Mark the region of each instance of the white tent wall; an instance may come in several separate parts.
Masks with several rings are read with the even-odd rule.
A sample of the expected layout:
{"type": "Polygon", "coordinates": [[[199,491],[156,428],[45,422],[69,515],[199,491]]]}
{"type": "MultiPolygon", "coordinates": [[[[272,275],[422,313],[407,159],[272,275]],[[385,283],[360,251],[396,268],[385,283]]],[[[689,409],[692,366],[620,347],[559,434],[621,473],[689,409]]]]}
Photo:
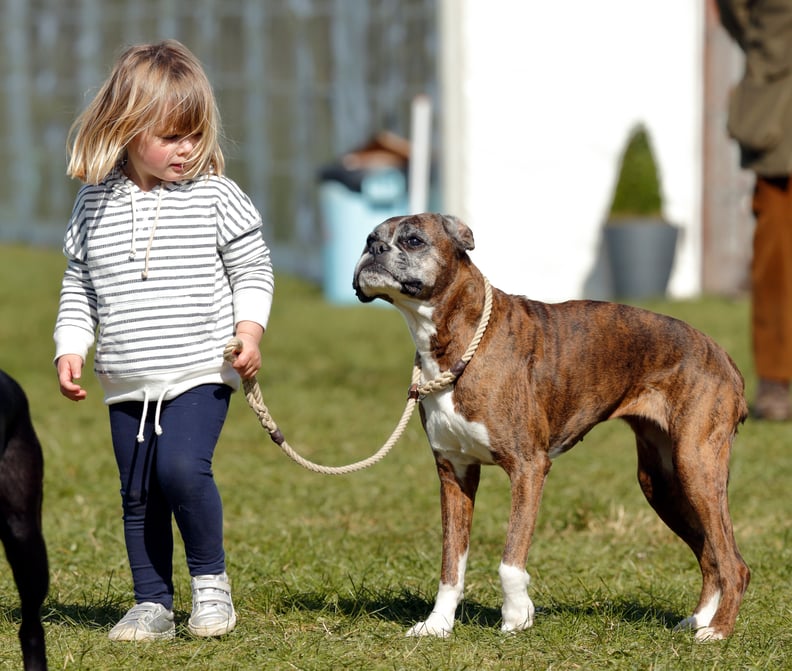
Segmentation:
{"type": "Polygon", "coordinates": [[[472,227],[477,245],[472,257],[497,287],[552,302],[581,297],[608,298],[611,284],[600,253],[602,227],[611,198],[619,159],[631,127],[640,121],[648,127],[660,170],[667,218],[682,228],[669,290],[675,298],[696,295],[701,289],[702,64],[704,0],[668,0],[660,4],[643,0],[567,0],[555,3],[515,0],[440,0],[443,175],[444,209],[461,217],[472,227]]]}

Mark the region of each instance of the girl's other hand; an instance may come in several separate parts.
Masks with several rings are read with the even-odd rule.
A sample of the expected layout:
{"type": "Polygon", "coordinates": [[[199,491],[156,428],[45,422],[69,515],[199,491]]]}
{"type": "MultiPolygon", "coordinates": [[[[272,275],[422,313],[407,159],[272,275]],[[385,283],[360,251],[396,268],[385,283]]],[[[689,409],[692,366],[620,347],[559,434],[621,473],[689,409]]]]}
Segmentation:
{"type": "Polygon", "coordinates": [[[65,354],[58,358],[56,365],[61,394],[74,401],[84,400],[88,393],[75,381],[80,379],[83,366],[83,359],[79,355],[71,354],[65,354]]]}

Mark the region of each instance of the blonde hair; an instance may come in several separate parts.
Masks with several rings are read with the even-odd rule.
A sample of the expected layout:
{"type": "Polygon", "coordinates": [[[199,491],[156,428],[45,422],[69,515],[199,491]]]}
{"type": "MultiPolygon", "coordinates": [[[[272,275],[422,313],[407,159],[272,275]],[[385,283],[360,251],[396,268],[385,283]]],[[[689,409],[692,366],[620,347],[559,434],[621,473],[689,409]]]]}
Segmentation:
{"type": "Polygon", "coordinates": [[[219,142],[221,133],[220,118],[212,88],[199,61],[184,45],[173,39],[157,43],[132,46],[121,54],[110,75],[88,107],[77,117],[68,134],[69,156],[67,175],[95,185],[103,180],[126,156],[126,147],[133,138],[142,133],[154,133],[164,135],[200,135],[183,174],[187,179],[211,172],[220,175],[224,169],[224,159],[219,142]]]}

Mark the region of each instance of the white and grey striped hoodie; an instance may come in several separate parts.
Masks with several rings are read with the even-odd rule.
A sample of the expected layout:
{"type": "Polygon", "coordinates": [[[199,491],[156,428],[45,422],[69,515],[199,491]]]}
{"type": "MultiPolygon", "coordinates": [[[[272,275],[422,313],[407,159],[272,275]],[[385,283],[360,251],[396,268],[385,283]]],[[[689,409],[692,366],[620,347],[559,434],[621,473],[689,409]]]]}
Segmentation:
{"type": "Polygon", "coordinates": [[[78,354],[85,360],[96,335],[94,366],[108,404],[128,400],[157,401],[157,405],[203,383],[226,383],[236,389],[240,381],[237,374],[223,358],[223,350],[239,321],[250,320],[266,327],[271,307],[274,285],[269,251],[262,237],[260,214],[233,180],[213,175],[163,185],[144,193],[119,170],[114,170],[102,183],[80,188],[64,240],[64,253],[69,261],[64,275],[55,330],[56,358],[64,354],[78,354]]]}

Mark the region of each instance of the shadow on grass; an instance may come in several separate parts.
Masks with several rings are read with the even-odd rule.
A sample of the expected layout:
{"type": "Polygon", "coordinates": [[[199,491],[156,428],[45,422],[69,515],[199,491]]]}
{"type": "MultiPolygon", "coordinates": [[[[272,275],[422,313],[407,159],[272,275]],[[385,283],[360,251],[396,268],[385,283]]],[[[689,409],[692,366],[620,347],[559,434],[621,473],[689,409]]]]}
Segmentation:
{"type": "Polygon", "coordinates": [[[673,629],[685,616],[678,613],[663,609],[655,605],[649,605],[626,598],[581,604],[569,604],[557,603],[550,606],[537,607],[537,615],[547,617],[554,616],[562,618],[571,617],[582,617],[598,619],[605,617],[612,620],[635,623],[655,623],[667,629],[673,629]]]}
{"type": "MultiPolygon", "coordinates": [[[[297,611],[321,613],[335,613],[352,620],[362,617],[370,617],[397,624],[405,628],[425,619],[432,610],[434,600],[426,595],[409,589],[377,591],[361,588],[354,596],[342,597],[331,591],[296,592],[284,595],[276,609],[283,613],[297,611]]],[[[580,618],[654,624],[670,630],[684,617],[677,613],[630,599],[618,599],[579,603],[554,603],[550,605],[538,605],[536,609],[537,619],[576,620],[580,618]]],[[[55,624],[95,629],[109,628],[125,614],[126,608],[115,604],[85,605],[52,603],[45,602],[41,620],[55,624]]],[[[499,628],[501,624],[500,608],[491,607],[470,599],[465,599],[457,611],[458,623],[489,629],[499,628]]],[[[18,608],[0,610],[6,618],[19,621],[22,615],[18,608]]],[[[176,611],[176,620],[186,619],[189,614],[176,611]]]]}
{"type": "MultiPolygon", "coordinates": [[[[378,592],[365,589],[352,597],[341,597],[331,592],[316,592],[295,593],[285,597],[282,602],[283,611],[298,610],[318,612],[336,612],[353,619],[361,616],[377,618],[407,627],[425,619],[431,611],[434,601],[423,594],[405,588],[397,592],[391,591],[378,592]]],[[[584,618],[616,620],[635,623],[653,623],[670,630],[684,617],[677,613],[630,599],[619,599],[581,604],[555,603],[549,606],[537,606],[536,613],[538,618],[550,618],[571,619],[584,618]]],[[[484,605],[474,600],[465,599],[457,611],[459,623],[486,628],[499,628],[501,624],[501,609],[484,605]]]]}
{"type": "MultiPolygon", "coordinates": [[[[60,626],[77,627],[90,630],[108,630],[114,625],[126,614],[129,607],[115,604],[99,605],[65,604],[46,601],[42,609],[42,622],[49,623],[60,626]]],[[[186,623],[190,613],[177,608],[173,611],[178,634],[180,624],[186,623]]],[[[21,619],[21,612],[18,608],[14,610],[6,610],[7,617],[21,619]]]]}
{"type": "Polygon", "coordinates": [[[42,620],[53,624],[75,626],[92,629],[101,629],[115,624],[127,612],[127,608],[114,604],[91,605],[77,604],[66,604],[46,601],[42,609],[42,620]]]}

